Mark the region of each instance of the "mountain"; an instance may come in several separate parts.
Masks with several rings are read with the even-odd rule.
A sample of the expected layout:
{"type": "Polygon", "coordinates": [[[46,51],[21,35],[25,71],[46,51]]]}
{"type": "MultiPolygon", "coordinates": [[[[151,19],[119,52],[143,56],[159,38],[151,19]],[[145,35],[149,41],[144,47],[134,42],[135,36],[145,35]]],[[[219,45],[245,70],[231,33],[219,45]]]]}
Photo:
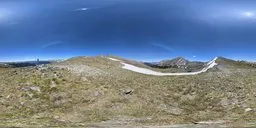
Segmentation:
{"type": "Polygon", "coordinates": [[[218,60],[217,61],[220,65],[231,68],[233,67],[234,68],[256,68],[256,63],[252,62],[244,61],[237,61],[223,57],[218,57],[218,60]]]}
{"type": "Polygon", "coordinates": [[[54,63],[59,61],[55,60],[57,61],[53,60],[48,60],[50,61],[30,61],[16,62],[2,62],[0,63],[0,67],[13,67],[11,68],[24,67],[35,66],[40,65],[54,63]]]}
{"type": "Polygon", "coordinates": [[[176,58],[175,58],[171,60],[164,60],[158,63],[160,64],[157,66],[168,67],[175,67],[173,66],[180,67],[184,67],[190,62],[182,57],[178,57],[176,58]]]}
{"type": "MultiPolygon", "coordinates": [[[[40,66],[19,67],[15,68],[0,68],[0,127],[121,127],[152,126],[152,128],[160,126],[171,127],[176,124],[196,124],[191,127],[207,127],[211,125],[218,127],[230,127],[234,126],[239,127],[255,127],[256,117],[256,85],[256,71],[255,64],[242,61],[236,61],[221,57],[213,62],[218,64],[203,73],[187,76],[159,76],[147,75],[131,71],[124,68],[124,64],[130,64],[129,67],[136,67],[140,70],[143,68],[156,71],[169,72],[169,68],[163,69],[153,68],[144,64],[144,63],[121,58],[114,57],[117,61],[109,59],[109,56],[98,56],[96,57],[75,57],[64,61],[47,64],[40,66]],[[218,124],[209,124],[201,126],[202,122],[215,122],[218,124]]],[[[175,65],[181,65],[186,61],[181,62],[176,59],[175,65]]],[[[186,65],[191,62],[187,61],[186,65]]]]}
{"type": "Polygon", "coordinates": [[[206,65],[206,63],[202,62],[194,61],[190,61],[182,57],[178,57],[170,60],[164,60],[156,63],[152,63],[146,62],[144,64],[149,66],[153,68],[168,69],[168,68],[170,69],[172,68],[181,70],[181,72],[190,72],[197,71],[203,69],[206,65]]]}

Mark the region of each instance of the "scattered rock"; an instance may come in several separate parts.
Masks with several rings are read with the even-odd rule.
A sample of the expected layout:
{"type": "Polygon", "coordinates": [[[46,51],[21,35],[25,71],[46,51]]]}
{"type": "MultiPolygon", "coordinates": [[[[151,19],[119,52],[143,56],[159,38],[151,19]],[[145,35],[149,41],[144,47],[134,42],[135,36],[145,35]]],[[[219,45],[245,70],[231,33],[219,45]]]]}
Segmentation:
{"type": "Polygon", "coordinates": [[[31,91],[34,91],[40,92],[41,91],[39,86],[35,86],[29,87],[27,86],[22,88],[25,92],[33,90],[31,91]]]}
{"type": "Polygon", "coordinates": [[[244,108],[247,108],[248,106],[248,104],[244,102],[242,104],[241,102],[241,106],[244,108]]]}
{"type": "Polygon", "coordinates": [[[245,112],[250,112],[254,110],[250,108],[249,108],[247,108],[246,107],[245,112]]]}
{"type": "Polygon", "coordinates": [[[166,105],[167,104],[161,104],[157,107],[171,114],[176,115],[180,115],[184,112],[183,109],[178,108],[178,107],[166,105]]]}
{"type": "Polygon", "coordinates": [[[127,90],[123,90],[121,93],[122,96],[129,95],[133,95],[131,94],[135,91],[132,89],[125,89],[127,90]]]}
{"type": "Polygon", "coordinates": [[[67,94],[63,92],[58,92],[60,93],[52,93],[50,96],[50,101],[54,103],[55,106],[61,106],[66,103],[73,101],[72,100],[68,98],[67,94]]]}
{"type": "Polygon", "coordinates": [[[98,97],[105,94],[103,93],[105,92],[98,90],[96,91],[91,93],[90,96],[93,97],[98,97]]]}
{"type": "Polygon", "coordinates": [[[55,68],[63,69],[63,68],[68,70],[75,74],[77,74],[81,76],[97,76],[106,75],[108,74],[104,71],[100,69],[92,67],[82,64],[72,64],[66,63],[68,64],[54,65],[55,68]]]}
{"type": "Polygon", "coordinates": [[[0,100],[0,105],[4,105],[5,104],[5,100],[3,99],[0,100]]]}
{"type": "Polygon", "coordinates": [[[31,99],[33,96],[33,94],[29,94],[31,93],[27,94],[31,99]]]}
{"type": "Polygon", "coordinates": [[[94,93],[94,97],[97,97],[102,94],[98,91],[97,91],[95,92],[94,93]]]}
{"type": "Polygon", "coordinates": [[[183,113],[183,109],[182,109],[175,107],[170,107],[172,108],[168,109],[169,112],[175,115],[181,115],[183,113]]]}
{"type": "Polygon", "coordinates": [[[30,90],[30,87],[26,87],[28,86],[21,88],[26,92],[30,90]]]}
{"type": "Polygon", "coordinates": [[[60,119],[60,116],[54,116],[54,119],[60,119]]]}
{"type": "Polygon", "coordinates": [[[10,97],[10,95],[9,95],[5,98],[9,99],[10,97]]]}
{"type": "Polygon", "coordinates": [[[85,77],[81,77],[81,80],[83,81],[87,81],[89,80],[85,77]]]}
{"type": "Polygon", "coordinates": [[[50,86],[51,88],[55,88],[57,85],[55,81],[52,81],[50,86]]]}
{"type": "Polygon", "coordinates": [[[223,98],[220,102],[221,105],[225,107],[229,105],[230,104],[228,99],[227,98],[223,98]]]}
{"type": "Polygon", "coordinates": [[[20,105],[23,106],[24,106],[25,102],[20,102],[20,105]]]}
{"type": "Polygon", "coordinates": [[[189,94],[185,95],[184,99],[185,98],[190,100],[194,100],[196,97],[196,95],[192,95],[189,94]]]}
{"type": "Polygon", "coordinates": [[[41,92],[39,91],[41,91],[39,86],[33,86],[29,88],[33,91],[41,92]]]}
{"type": "Polygon", "coordinates": [[[50,96],[50,100],[53,101],[57,101],[62,99],[67,95],[64,93],[52,93],[50,96]]]}

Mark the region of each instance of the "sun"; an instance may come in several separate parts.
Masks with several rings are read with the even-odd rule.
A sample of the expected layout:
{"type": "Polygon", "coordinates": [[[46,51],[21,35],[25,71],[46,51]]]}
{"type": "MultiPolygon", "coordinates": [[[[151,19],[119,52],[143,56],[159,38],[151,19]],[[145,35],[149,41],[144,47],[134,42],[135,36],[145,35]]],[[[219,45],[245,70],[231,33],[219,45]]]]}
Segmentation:
{"type": "Polygon", "coordinates": [[[253,17],[255,14],[252,12],[244,12],[243,15],[247,17],[253,17]]]}

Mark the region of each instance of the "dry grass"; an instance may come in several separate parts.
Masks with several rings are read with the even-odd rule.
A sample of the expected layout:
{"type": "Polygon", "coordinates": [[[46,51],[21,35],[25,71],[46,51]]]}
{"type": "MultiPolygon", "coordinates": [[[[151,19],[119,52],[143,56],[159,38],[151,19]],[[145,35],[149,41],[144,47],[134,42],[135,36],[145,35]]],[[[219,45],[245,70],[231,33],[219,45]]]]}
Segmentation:
{"type": "Polygon", "coordinates": [[[256,72],[252,69],[250,70],[241,68],[236,72],[228,73],[217,70],[194,76],[181,76],[163,77],[149,76],[136,73],[121,69],[121,65],[117,62],[112,61],[102,57],[91,57],[83,58],[74,58],[65,62],[52,66],[48,66],[44,69],[26,68],[20,68],[6,74],[2,74],[0,78],[1,95],[0,114],[0,123],[7,119],[5,125],[21,123],[24,125],[32,121],[39,125],[64,126],[77,126],[124,117],[130,119],[133,123],[161,125],[167,124],[186,123],[207,120],[212,120],[233,119],[251,121],[255,121],[256,117],[255,110],[256,106],[255,100],[256,84],[256,72]],[[85,65],[105,72],[109,75],[86,75],[74,73],[68,70],[55,67],[67,64],[85,65]],[[40,92],[29,89],[31,87],[40,87],[40,92]],[[248,108],[252,108],[254,111],[244,112],[248,108]],[[132,93],[124,93],[129,89],[132,93]]]}
{"type": "Polygon", "coordinates": [[[9,68],[0,68],[0,74],[3,73],[4,73],[10,70],[9,68]]]}

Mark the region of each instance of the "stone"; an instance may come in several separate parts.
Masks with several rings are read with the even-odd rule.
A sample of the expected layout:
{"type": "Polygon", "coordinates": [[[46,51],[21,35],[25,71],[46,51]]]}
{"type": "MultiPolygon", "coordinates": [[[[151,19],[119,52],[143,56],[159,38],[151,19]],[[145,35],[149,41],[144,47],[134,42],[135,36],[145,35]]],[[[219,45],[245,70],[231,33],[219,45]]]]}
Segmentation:
{"type": "Polygon", "coordinates": [[[50,86],[51,88],[55,88],[57,86],[55,82],[53,81],[51,81],[51,85],[50,86]]]}
{"type": "Polygon", "coordinates": [[[94,97],[97,97],[102,94],[98,91],[97,91],[95,92],[94,93],[94,97]]]}
{"type": "Polygon", "coordinates": [[[25,104],[25,102],[20,102],[20,105],[24,106],[25,104]]]}
{"type": "Polygon", "coordinates": [[[11,95],[9,95],[5,98],[9,99],[11,95]]]}
{"type": "Polygon", "coordinates": [[[85,77],[81,77],[81,80],[83,81],[87,81],[89,80],[85,77]]]}
{"type": "Polygon", "coordinates": [[[60,119],[60,116],[54,116],[54,119],[60,119]]]}
{"type": "Polygon", "coordinates": [[[134,90],[132,89],[126,89],[122,91],[121,94],[122,96],[127,95],[131,95],[132,94],[134,90]]]}
{"type": "Polygon", "coordinates": [[[31,93],[27,94],[31,99],[33,96],[33,94],[29,94],[31,93]]]}
{"type": "Polygon", "coordinates": [[[249,108],[247,108],[246,107],[245,112],[250,112],[254,110],[250,108],[249,108]]]}
{"type": "Polygon", "coordinates": [[[23,87],[22,89],[26,92],[30,90],[30,88],[28,87],[23,87]]]}
{"type": "Polygon", "coordinates": [[[34,86],[30,87],[31,90],[40,92],[41,91],[39,86],[34,86]]]}

